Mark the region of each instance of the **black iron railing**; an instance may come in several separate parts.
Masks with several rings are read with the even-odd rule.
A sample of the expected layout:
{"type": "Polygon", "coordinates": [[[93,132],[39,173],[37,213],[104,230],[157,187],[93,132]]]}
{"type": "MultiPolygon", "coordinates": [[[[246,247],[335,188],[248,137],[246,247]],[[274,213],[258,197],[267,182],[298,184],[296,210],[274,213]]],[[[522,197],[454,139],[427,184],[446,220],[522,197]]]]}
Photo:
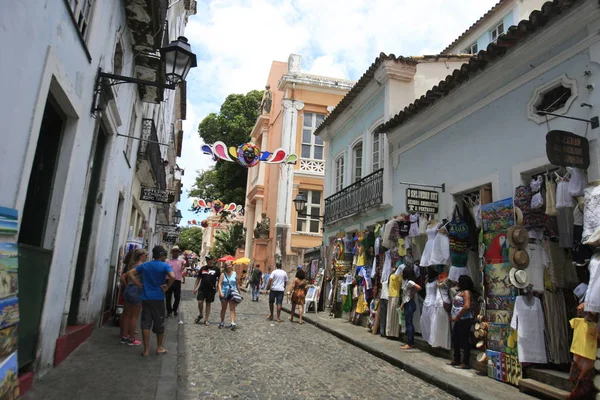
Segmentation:
{"type": "Polygon", "coordinates": [[[343,218],[348,217],[383,203],[383,169],[380,169],[325,199],[325,213],[324,222],[326,226],[343,218]]]}
{"type": "Polygon", "coordinates": [[[166,176],[165,169],[163,166],[158,137],[155,125],[153,119],[143,119],[142,132],[142,136],[138,152],[138,160],[149,162],[152,173],[158,188],[162,189],[166,189],[166,176]]]}

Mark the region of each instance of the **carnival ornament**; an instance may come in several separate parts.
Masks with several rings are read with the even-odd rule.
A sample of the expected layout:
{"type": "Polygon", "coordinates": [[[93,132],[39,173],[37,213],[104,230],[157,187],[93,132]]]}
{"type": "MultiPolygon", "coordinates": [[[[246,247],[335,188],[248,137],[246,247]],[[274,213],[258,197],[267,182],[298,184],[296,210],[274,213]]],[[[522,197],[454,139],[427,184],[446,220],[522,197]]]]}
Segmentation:
{"type": "Polygon", "coordinates": [[[208,220],[204,220],[201,222],[201,226],[204,228],[207,228],[209,224],[208,220]]]}
{"type": "MultiPolygon", "coordinates": [[[[223,202],[219,200],[215,200],[212,205],[214,212],[218,214],[223,210],[224,206],[223,202]]],[[[234,206],[235,208],[235,203],[234,206]]]]}
{"type": "Polygon", "coordinates": [[[244,207],[240,205],[236,205],[235,203],[230,203],[226,205],[220,200],[208,201],[201,199],[194,199],[191,211],[198,212],[213,212],[218,215],[219,214],[225,215],[224,213],[237,215],[238,216],[243,216],[244,212],[244,207]]]}
{"type": "Polygon", "coordinates": [[[299,157],[295,154],[288,154],[281,148],[276,149],[274,152],[262,151],[253,143],[249,142],[238,146],[236,150],[235,146],[227,148],[224,142],[217,141],[212,145],[202,145],[201,149],[203,153],[212,156],[213,160],[222,160],[232,162],[237,162],[241,165],[248,168],[257,165],[259,161],[271,164],[295,164],[299,157]]]}

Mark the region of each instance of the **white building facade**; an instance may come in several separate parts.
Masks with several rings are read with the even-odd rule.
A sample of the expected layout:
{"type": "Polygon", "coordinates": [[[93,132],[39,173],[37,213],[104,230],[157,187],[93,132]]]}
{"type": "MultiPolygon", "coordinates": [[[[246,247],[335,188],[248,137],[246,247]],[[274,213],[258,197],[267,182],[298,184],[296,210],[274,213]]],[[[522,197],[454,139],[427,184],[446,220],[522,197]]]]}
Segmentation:
{"type": "Polygon", "coordinates": [[[19,345],[20,369],[42,375],[68,355],[71,332],[89,332],[104,321],[113,297],[113,285],[127,239],[143,230],[147,246],[162,243],[163,236],[157,234],[156,223],[169,223],[174,207],[139,201],[140,186],[174,188],[178,199],[180,174],[174,160],[181,149],[181,109],[176,107],[185,95],[185,84],[172,91],[132,84],[96,85],[99,71],[154,81],[164,81],[156,50],[183,34],[188,16],[195,13],[195,1],[185,0],[169,6],[167,0],[144,2],[129,0],[75,0],[50,2],[43,7],[37,1],[26,0],[0,6],[0,23],[5,51],[13,56],[0,58],[1,81],[5,92],[16,94],[0,99],[0,114],[4,123],[0,153],[0,205],[18,210],[20,230],[18,236],[20,247],[19,292],[21,319],[19,345]],[[145,134],[144,123],[155,127],[154,140],[167,145],[149,149],[153,143],[138,140],[145,134]],[[100,102],[96,102],[98,90],[103,93],[100,102]]]}

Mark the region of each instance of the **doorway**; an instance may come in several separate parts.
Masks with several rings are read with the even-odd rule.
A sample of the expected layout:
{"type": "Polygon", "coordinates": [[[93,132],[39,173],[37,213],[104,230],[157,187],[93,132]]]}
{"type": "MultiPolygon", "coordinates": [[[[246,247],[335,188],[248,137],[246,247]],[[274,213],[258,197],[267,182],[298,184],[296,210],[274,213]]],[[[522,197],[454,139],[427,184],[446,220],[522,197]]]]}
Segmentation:
{"type": "Polygon", "coordinates": [[[108,271],[107,290],[104,303],[104,310],[106,311],[111,309],[113,305],[114,294],[114,290],[119,277],[119,269],[121,258],[121,253],[123,249],[121,237],[121,227],[123,223],[123,210],[125,201],[122,195],[120,193],[119,196],[117,210],[114,227],[114,231],[110,266],[108,271]]]}
{"type": "Polygon", "coordinates": [[[44,307],[47,284],[54,249],[43,248],[48,224],[48,218],[56,179],[57,169],[61,155],[60,150],[62,144],[66,120],[66,116],[62,112],[53,96],[49,94],[45,106],[34,158],[31,170],[18,239],[19,249],[18,288],[21,295],[19,300],[20,314],[18,349],[19,355],[19,368],[29,367],[35,358],[40,326],[41,318],[44,307]]]}
{"type": "Polygon", "coordinates": [[[79,309],[88,260],[88,253],[90,249],[91,236],[94,229],[94,218],[96,213],[97,199],[99,192],[102,175],[104,161],[108,139],[104,129],[101,126],[98,131],[97,139],[93,157],[91,173],[86,199],[86,203],[81,236],[78,254],[71,298],[71,302],[68,319],[68,325],[77,325],[77,320],[79,313],[79,309]]]}

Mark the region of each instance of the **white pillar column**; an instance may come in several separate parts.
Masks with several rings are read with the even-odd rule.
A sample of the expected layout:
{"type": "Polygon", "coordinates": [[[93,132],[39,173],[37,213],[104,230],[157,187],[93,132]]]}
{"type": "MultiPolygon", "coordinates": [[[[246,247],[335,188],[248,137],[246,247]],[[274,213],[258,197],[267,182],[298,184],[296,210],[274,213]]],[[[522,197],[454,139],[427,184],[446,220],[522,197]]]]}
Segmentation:
{"type": "MultiPolygon", "coordinates": [[[[259,163],[255,168],[259,168],[258,173],[258,179],[257,184],[260,185],[264,185],[265,168],[269,168],[267,166],[262,164],[263,163],[259,163]]],[[[259,147],[263,150],[268,149],[268,130],[265,130],[262,135],[261,143],[261,147],[259,147]]]]}
{"type": "Polygon", "coordinates": [[[252,257],[253,249],[252,250],[255,222],[255,214],[253,205],[249,205],[245,211],[246,230],[245,247],[245,257],[250,258],[252,257]]]}

